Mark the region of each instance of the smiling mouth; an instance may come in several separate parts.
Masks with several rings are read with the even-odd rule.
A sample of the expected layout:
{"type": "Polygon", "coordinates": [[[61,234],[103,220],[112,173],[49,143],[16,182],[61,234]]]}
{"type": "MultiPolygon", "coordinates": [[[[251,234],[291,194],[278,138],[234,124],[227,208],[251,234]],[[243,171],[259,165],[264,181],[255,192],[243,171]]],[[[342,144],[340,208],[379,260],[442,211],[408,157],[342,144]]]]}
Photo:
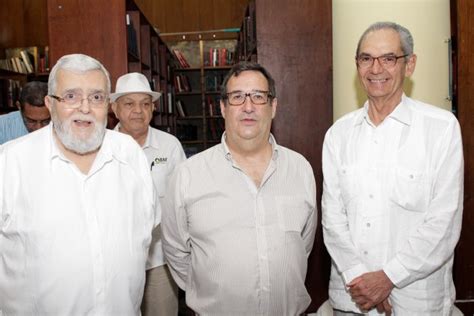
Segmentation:
{"type": "Polygon", "coordinates": [[[389,80],[387,79],[367,79],[372,83],[383,83],[389,80]]]}

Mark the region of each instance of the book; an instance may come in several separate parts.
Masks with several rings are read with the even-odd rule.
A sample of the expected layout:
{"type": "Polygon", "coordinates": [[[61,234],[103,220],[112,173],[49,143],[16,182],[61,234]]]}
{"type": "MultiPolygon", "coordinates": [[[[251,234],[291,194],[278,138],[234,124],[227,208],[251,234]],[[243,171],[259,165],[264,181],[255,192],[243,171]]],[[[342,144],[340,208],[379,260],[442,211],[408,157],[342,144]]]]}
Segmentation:
{"type": "Polygon", "coordinates": [[[182,68],[190,68],[190,66],[185,57],[178,49],[173,49],[172,51],[173,53],[176,57],[179,63],[182,68]]]}
{"type": "Polygon", "coordinates": [[[186,117],[185,111],[184,110],[183,105],[181,100],[177,100],[176,103],[176,105],[177,111],[180,117],[186,117]]]}
{"type": "Polygon", "coordinates": [[[34,66],[30,58],[29,54],[26,50],[22,50],[20,53],[23,61],[26,67],[27,71],[27,73],[33,73],[34,71],[34,66]]]}
{"type": "MultiPolygon", "coordinates": [[[[39,70],[39,58],[38,47],[34,46],[30,47],[5,48],[5,58],[11,60],[13,68],[10,70],[15,71],[22,73],[37,73],[39,70]],[[19,61],[14,59],[19,57],[19,61]]],[[[49,50],[47,46],[44,49],[46,55],[49,55],[49,50]]],[[[46,65],[44,71],[49,70],[49,65],[47,68],[46,65]]]]}

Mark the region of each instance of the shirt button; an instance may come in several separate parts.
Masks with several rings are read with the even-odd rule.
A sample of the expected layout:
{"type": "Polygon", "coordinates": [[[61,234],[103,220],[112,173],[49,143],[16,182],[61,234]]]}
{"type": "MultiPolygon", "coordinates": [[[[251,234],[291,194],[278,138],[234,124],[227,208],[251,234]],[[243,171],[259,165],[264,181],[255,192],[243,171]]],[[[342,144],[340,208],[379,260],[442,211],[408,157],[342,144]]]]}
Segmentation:
{"type": "Polygon", "coordinates": [[[409,176],[410,179],[413,179],[414,177],[411,173],[409,176]]]}
{"type": "Polygon", "coordinates": [[[364,251],[364,253],[363,251],[364,255],[368,255],[368,251],[364,251]]]}
{"type": "Polygon", "coordinates": [[[370,223],[366,223],[367,228],[368,227],[371,227],[371,224],[370,223]]]}
{"type": "Polygon", "coordinates": [[[372,199],[373,199],[374,195],[373,197],[373,194],[369,194],[369,198],[372,199]]]}

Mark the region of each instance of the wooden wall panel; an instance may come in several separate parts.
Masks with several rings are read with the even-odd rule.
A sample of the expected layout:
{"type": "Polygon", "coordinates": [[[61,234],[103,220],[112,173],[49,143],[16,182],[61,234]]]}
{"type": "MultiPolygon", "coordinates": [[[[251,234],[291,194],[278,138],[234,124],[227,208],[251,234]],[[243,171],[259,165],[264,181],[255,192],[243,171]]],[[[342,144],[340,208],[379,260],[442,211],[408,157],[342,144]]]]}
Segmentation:
{"type": "Polygon", "coordinates": [[[117,78],[127,72],[127,59],[125,9],[125,1],[66,0],[48,0],[48,12],[50,43],[50,57],[52,66],[62,56],[66,54],[77,53],[81,53],[89,55],[99,60],[106,68],[110,73],[113,86],[117,78]],[[82,34],[78,36],[84,30],[97,30],[96,36],[89,36],[82,34]]]}
{"type": "Polygon", "coordinates": [[[463,224],[460,241],[455,254],[454,277],[457,293],[458,307],[462,309],[465,315],[474,315],[474,253],[473,249],[474,239],[474,121],[474,21],[474,2],[470,0],[451,0],[451,9],[455,11],[451,16],[455,19],[453,27],[457,44],[456,58],[457,64],[455,71],[457,86],[456,93],[458,116],[462,131],[465,163],[465,179],[463,224]]]}
{"type": "Polygon", "coordinates": [[[332,0],[299,0],[298,5],[286,0],[256,0],[257,24],[257,40],[258,62],[268,68],[276,82],[278,106],[272,130],[279,144],[290,148],[304,155],[311,164],[316,177],[318,198],[318,228],[314,245],[309,261],[306,284],[313,301],[308,310],[314,312],[327,299],[330,264],[330,259],[323,243],[321,224],[320,220],[321,216],[322,171],[321,162],[322,145],[325,133],[333,122],[332,101],[332,0]]]}
{"type": "Polygon", "coordinates": [[[34,46],[43,46],[48,45],[47,15],[47,0],[2,0],[2,8],[0,11],[0,48],[34,46]]]}

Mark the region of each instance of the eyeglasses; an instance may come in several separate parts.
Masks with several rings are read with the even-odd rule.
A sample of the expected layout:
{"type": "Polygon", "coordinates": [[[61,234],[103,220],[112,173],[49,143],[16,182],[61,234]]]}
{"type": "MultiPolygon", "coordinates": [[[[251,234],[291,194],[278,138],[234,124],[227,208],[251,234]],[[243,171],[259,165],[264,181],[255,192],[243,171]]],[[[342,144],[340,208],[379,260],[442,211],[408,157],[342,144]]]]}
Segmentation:
{"type": "Polygon", "coordinates": [[[226,97],[228,101],[229,105],[233,105],[236,106],[244,104],[247,96],[248,96],[253,104],[258,105],[262,105],[268,103],[269,99],[273,97],[272,96],[269,91],[255,91],[247,93],[239,91],[234,91],[236,92],[230,92],[226,94],[226,97]]]}
{"type": "Polygon", "coordinates": [[[61,97],[54,95],[49,95],[49,97],[53,98],[60,102],[64,103],[66,108],[72,109],[76,109],[81,106],[83,101],[87,99],[89,103],[92,107],[99,108],[103,107],[107,105],[107,97],[105,93],[99,92],[88,95],[85,99],[83,96],[84,95],[77,93],[70,92],[65,94],[61,97]]]}
{"type": "Polygon", "coordinates": [[[368,55],[360,55],[356,57],[356,61],[358,66],[361,68],[368,68],[373,66],[375,60],[377,59],[380,65],[385,68],[393,68],[396,64],[398,60],[398,59],[403,58],[408,56],[408,54],[403,55],[399,56],[393,55],[387,55],[376,57],[375,57],[368,55]]]}

